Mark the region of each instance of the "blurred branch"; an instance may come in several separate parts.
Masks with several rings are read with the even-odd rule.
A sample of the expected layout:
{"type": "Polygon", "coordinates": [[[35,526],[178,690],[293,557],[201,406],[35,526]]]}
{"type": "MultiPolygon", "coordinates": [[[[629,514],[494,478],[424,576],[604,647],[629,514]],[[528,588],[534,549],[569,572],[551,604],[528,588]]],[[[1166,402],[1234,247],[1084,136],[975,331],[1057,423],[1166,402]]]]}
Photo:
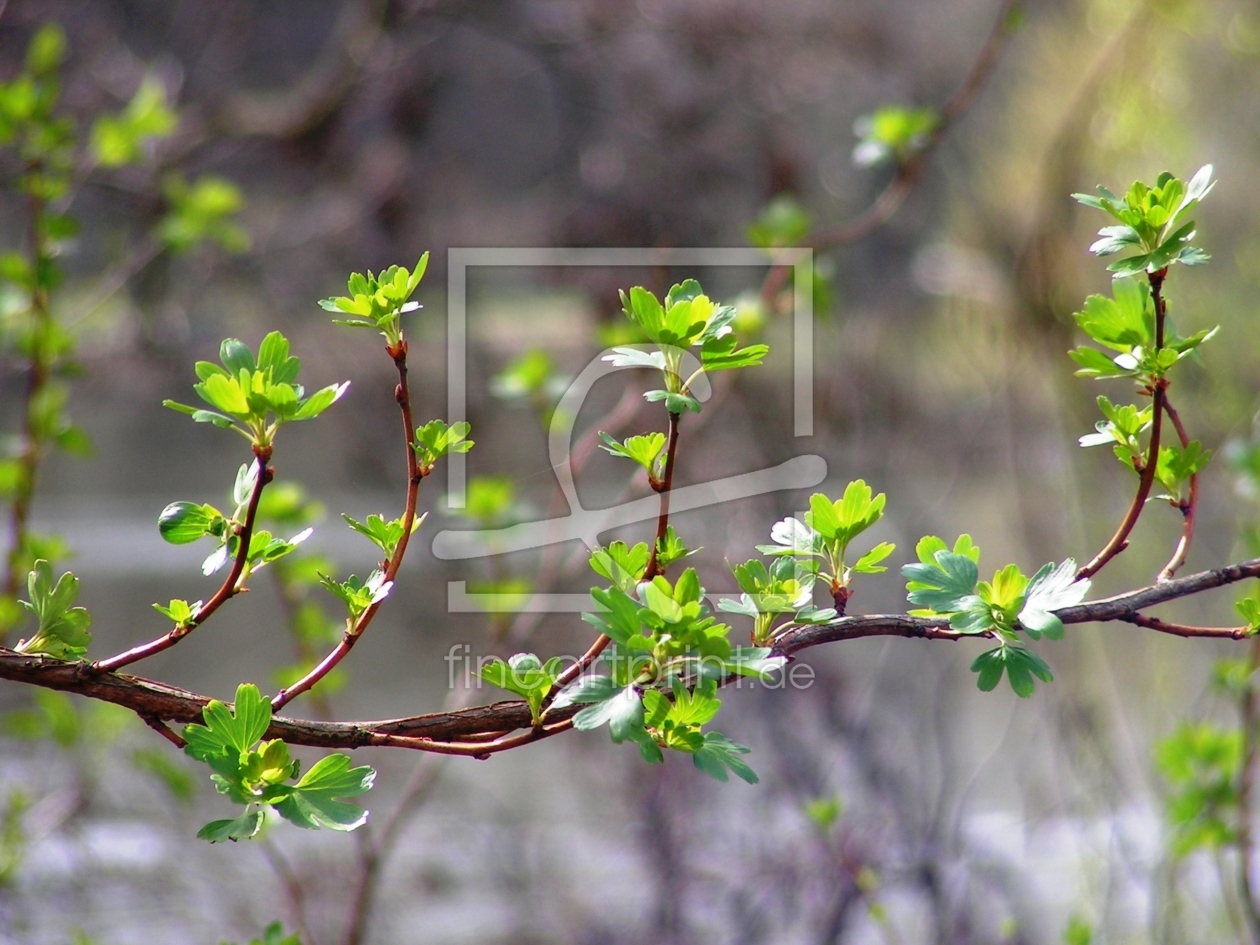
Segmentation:
{"type": "Polygon", "coordinates": [[[850,220],[816,234],[812,241],[813,249],[823,250],[859,240],[884,224],[895,214],[917,183],[927,162],[957,122],[963,117],[991,76],[1003,49],[1018,24],[1020,11],[1020,0],[1004,0],[998,14],[997,21],[960,86],[942,108],[937,122],[926,142],[898,166],[893,177],[869,208],[850,220]]]}
{"type": "MultiPolygon", "coordinates": [[[[407,363],[408,345],[406,339],[400,339],[397,348],[387,345],[387,350],[394,362],[399,379],[395,389],[395,399],[400,409],[404,430],[408,482],[400,537],[389,561],[385,563],[384,582],[393,583],[401,565],[408,546],[416,516],[419,486],[425,474],[421,472],[413,443],[415,429],[409,388],[407,363]]],[[[342,640],[323,660],[294,684],[281,690],[271,701],[273,710],[278,710],[296,697],[309,690],[333,670],[350,651],[374,618],[385,599],[372,604],[345,633],[342,640]]]]}
{"type": "Polygon", "coordinates": [[[236,136],[261,136],[285,139],[298,136],[311,129],[335,110],[353,85],[359,71],[370,58],[374,44],[380,35],[386,5],[378,0],[354,0],[345,4],[326,45],[309,70],[296,83],[281,91],[238,93],[230,98],[215,117],[215,122],[225,134],[236,136]]]}
{"type": "Polygon", "coordinates": [[[1255,839],[1252,820],[1253,815],[1254,777],[1258,750],[1257,741],[1257,728],[1260,723],[1260,712],[1254,682],[1255,673],[1260,664],[1260,638],[1256,638],[1249,650],[1247,684],[1241,703],[1243,748],[1238,783],[1238,844],[1239,848],[1238,881],[1242,907],[1253,941],[1260,942],[1260,915],[1250,873],[1255,853],[1255,839]]]}

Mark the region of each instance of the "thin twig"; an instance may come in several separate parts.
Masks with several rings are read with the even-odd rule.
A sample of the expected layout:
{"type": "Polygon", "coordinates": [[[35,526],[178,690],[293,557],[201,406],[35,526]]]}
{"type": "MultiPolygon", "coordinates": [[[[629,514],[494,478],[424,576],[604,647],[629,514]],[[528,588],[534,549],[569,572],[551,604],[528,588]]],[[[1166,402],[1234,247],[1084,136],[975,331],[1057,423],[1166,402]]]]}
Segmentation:
{"type": "Polygon", "coordinates": [[[290,904],[293,922],[303,945],[315,945],[307,924],[305,914],[305,888],[280,850],[268,836],[262,836],[260,848],[272,869],[280,880],[290,904]]]}
{"type": "Polygon", "coordinates": [[[360,945],[364,941],[381,872],[401,836],[403,823],[427,797],[437,782],[446,758],[433,757],[423,759],[417,764],[394,809],[372,838],[364,832],[364,846],[361,850],[361,869],[350,912],[345,945],[360,945]]]}
{"type": "Polygon", "coordinates": [[[1230,627],[1210,627],[1186,625],[1170,622],[1136,613],[1124,616],[1118,619],[1149,629],[1186,638],[1205,637],[1214,638],[1243,639],[1253,635],[1249,626],[1230,627]]]}
{"type": "Polygon", "coordinates": [[[170,648],[210,618],[220,606],[243,590],[238,583],[248,559],[257,510],[263,489],[274,478],[274,469],[267,465],[272,451],[270,446],[262,447],[254,445],[257,468],[256,475],[245,518],[237,537],[238,547],[232,569],[216,593],[188,623],[179,625],[160,637],[104,660],[95,662],[92,666],[94,672],[111,672],[170,648]]]}
{"type": "MultiPolygon", "coordinates": [[[[392,582],[397,575],[408,545],[417,508],[419,486],[423,477],[413,445],[414,426],[406,360],[408,351],[407,340],[401,339],[397,348],[386,347],[395,364],[399,378],[395,391],[395,399],[399,406],[403,422],[408,480],[404,513],[402,519],[402,535],[384,571],[384,582],[392,582]]],[[[342,639],[332,651],[300,680],[279,692],[271,701],[273,710],[277,711],[295,698],[313,687],[338,665],[349,652],[374,618],[383,601],[379,601],[370,606],[344,635],[342,639]]]]}
{"type": "Polygon", "coordinates": [[[180,735],[174,731],[164,722],[156,717],[141,715],[140,717],[144,723],[168,741],[178,749],[182,750],[187,744],[186,740],[180,735]]]}
{"type": "MultiPolygon", "coordinates": [[[[669,519],[669,506],[678,440],[680,415],[669,411],[668,440],[667,452],[659,490],[660,498],[660,508],[656,534],[643,580],[651,580],[661,572],[658,563],[658,550],[667,532],[669,519]]],[[[592,644],[579,660],[565,669],[557,678],[543,705],[548,707],[556,694],[588,669],[607,647],[612,640],[602,633],[592,644]]]]}
{"type": "Polygon", "coordinates": [[[962,83],[942,108],[936,125],[924,144],[899,165],[894,176],[870,207],[854,218],[815,235],[811,243],[816,250],[822,250],[859,240],[884,224],[895,214],[918,181],[928,159],[944,140],[948,133],[966,112],[993,72],[1003,47],[1015,29],[1020,0],[1005,0],[1001,6],[995,24],[962,83]]]}
{"type": "MultiPolygon", "coordinates": [[[[1113,536],[1091,561],[1079,569],[1076,575],[1077,581],[1095,574],[1128,545],[1128,537],[1141,515],[1153,484],[1157,470],[1167,381],[1161,378],[1153,385],[1152,424],[1147,454],[1140,476],[1138,489],[1129,508],[1113,536]]],[[[1155,312],[1156,350],[1163,347],[1166,308],[1162,295],[1162,285],[1167,269],[1162,269],[1149,275],[1151,289],[1155,312]]]]}
{"type": "MultiPolygon", "coordinates": [[[[1159,574],[1157,580],[1161,581],[1170,579],[1185,563],[1194,534],[1199,492],[1199,476],[1197,470],[1190,475],[1188,499],[1177,506],[1183,515],[1183,526],[1182,533],[1172,557],[1159,574]]],[[[1189,446],[1190,441],[1186,430],[1177,412],[1165,396],[1163,407],[1177,434],[1183,450],[1189,446]]]]}

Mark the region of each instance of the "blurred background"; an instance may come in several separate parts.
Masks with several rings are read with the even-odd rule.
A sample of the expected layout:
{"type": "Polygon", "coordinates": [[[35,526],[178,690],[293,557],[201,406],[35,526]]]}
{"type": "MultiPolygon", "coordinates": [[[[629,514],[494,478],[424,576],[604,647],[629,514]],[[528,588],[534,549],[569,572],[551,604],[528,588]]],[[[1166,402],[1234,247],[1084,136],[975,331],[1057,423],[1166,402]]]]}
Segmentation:
{"type": "MultiPolygon", "coordinates": [[[[792,436],[791,311],[760,268],[475,268],[468,271],[469,508],[449,511],[441,474],[423,483],[428,517],[383,614],[322,694],[293,704],[292,714],[350,719],[408,715],[499,693],[449,691],[447,653],[467,643],[473,653],[579,653],[590,633],[575,615],[448,613],[448,581],[504,593],[583,592],[593,584],[580,543],[472,561],[439,561],[430,550],[438,531],[526,521],[560,513],[545,428],[560,391],[621,332],[617,289],[697,278],[773,350],[765,366],[722,379],[703,415],[684,419],[676,484],[710,481],[812,453],[826,458],[828,494],[861,477],[889,499],[874,539],[898,543],[889,573],[861,581],[850,612],[900,612],[906,605],[898,572],[921,535],[970,533],[984,551],[982,570],[1093,555],[1129,504],[1133,481],[1105,450],[1080,450],[1104,387],[1072,376],[1073,312],[1110,277],[1086,249],[1102,219],[1068,194],[1213,164],[1221,182],[1197,216],[1211,265],[1169,277],[1170,310],[1183,334],[1220,323],[1223,336],[1177,379],[1179,412],[1216,458],[1204,475],[1199,531],[1186,573],[1238,558],[1254,507],[1224,453],[1246,453],[1256,406],[1260,213],[1260,8],[1245,0],[1029,0],[1010,10],[994,0],[555,0],[332,2],[309,0],[9,0],[0,13],[0,80],[17,74],[36,28],[54,21],[68,37],[61,108],[84,127],[154,83],[180,117],[131,167],[95,169],[72,196],[82,232],[63,246],[54,310],[82,339],[68,411],[96,443],[92,458],[52,457],[43,471],[32,523],[64,540],[93,618],[93,655],[112,653],[165,630],[150,602],[214,593],[197,566],[209,548],[165,546],[155,520],[170,500],[224,503],[247,450],[235,437],[160,408],[162,398],[189,400],[193,360],[214,358],[221,339],[285,331],[311,386],[352,379],[351,392],[318,422],[285,428],[275,455],[278,533],[320,518],[305,561],[274,570],[200,632],[137,671],[226,700],[242,680],[273,689],[338,636],[330,601],[310,580],[315,566],[363,574],[375,556],[337,515],[400,514],[405,481],[389,361],[375,335],[336,328],[316,301],[341,292],[347,273],[432,257],[407,329],[418,421],[447,415],[447,258],[450,247],[716,247],[805,242],[862,214],[897,175],[897,158],[864,167],[854,124],[884,106],[942,109],[992,41],[997,59],[887,221],[817,254],[813,436],[792,436]],[[196,246],[154,235],[180,198],[171,176],[218,181],[222,220],[196,246]]],[[[1057,677],[1028,700],[974,689],[974,645],[872,639],[807,651],[817,681],[803,690],[729,692],[723,731],[749,747],[760,785],[715,784],[679,757],[651,767],[601,733],[573,734],[479,762],[360,750],[379,771],[368,827],[354,834],[307,833],[280,822],[261,841],[211,846],[193,838],[201,822],[229,814],[205,774],[122,711],[0,685],[0,943],[248,942],[277,919],[306,945],[370,943],[611,943],[1231,942],[1240,936],[1229,845],[1181,855],[1171,838],[1157,748],[1185,718],[1234,722],[1237,700],[1212,685],[1214,666],[1241,645],[1173,639],[1126,625],[1071,627],[1066,640],[1039,646],[1057,677]]],[[[578,491],[587,509],[649,494],[621,462],[590,448],[595,427],[621,436],[663,428],[663,411],[641,400],[644,378],[624,373],[597,384],[577,421],[578,491]]],[[[675,518],[710,591],[734,591],[726,562],[748,559],[774,522],[807,506],[809,490],[775,493],[675,518]]],[[[1096,597],[1150,583],[1180,534],[1180,516],[1153,503],[1128,550],[1095,581],[1096,597]]],[[[1227,591],[1165,608],[1190,623],[1236,622],[1227,591]]],[[[23,247],[25,202],[8,188],[0,199],[0,251],[23,247]]],[[[4,430],[15,430],[24,375],[9,351],[0,378],[4,430]]],[[[649,524],[603,536],[646,540],[649,524]]]]}

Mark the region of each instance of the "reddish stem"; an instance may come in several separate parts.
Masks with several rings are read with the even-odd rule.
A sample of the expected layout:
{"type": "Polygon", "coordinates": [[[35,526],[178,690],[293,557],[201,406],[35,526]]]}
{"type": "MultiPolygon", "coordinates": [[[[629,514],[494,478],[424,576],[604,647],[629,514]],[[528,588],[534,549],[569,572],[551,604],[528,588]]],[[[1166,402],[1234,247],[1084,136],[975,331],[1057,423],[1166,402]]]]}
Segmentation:
{"type": "Polygon", "coordinates": [[[655,539],[643,580],[651,580],[665,569],[658,566],[658,554],[661,543],[666,537],[669,519],[670,497],[678,438],[680,415],[670,412],[669,417],[667,454],[660,486],[657,490],[660,495],[660,508],[655,539]]]}
{"type": "Polygon", "coordinates": [[[91,669],[96,672],[111,672],[170,648],[205,622],[224,603],[242,591],[237,584],[246,564],[258,506],[263,489],[274,477],[274,469],[267,464],[272,452],[271,447],[255,447],[254,451],[258,468],[245,519],[238,534],[238,549],[231,571],[215,595],[202,607],[188,624],[175,627],[167,633],[149,642],[92,664],[91,669]]]}
{"type": "Polygon", "coordinates": [[[538,726],[513,735],[506,735],[487,741],[467,741],[447,742],[418,737],[378,734],[372,736],[371,744],[388,747],[403,747],[435,753],[473,757],[482,760],[488,758],[491,754],[512,749],[573,728],[573,720],[569,718],[549,725],[538,726]]]}
{"type": "Polygon", "coordinates": [[[1249,626],[1231,627],[1209,627],[1185,625],[1166,621],[1138,613],[1120,617],[1121,620],[1146,628],[1186,638],[1208,637],[1213,638],[1243,639],[1252,635],[1249,626]]]}
{"type": "MultiPolygon", "coordinates": [[[[1199,474],[1195,472],[1190,475],[1188,500],[1178,505],[1183,515],[1183,530],[1173,555],[1167,564],[1158,575],[1157,581],[1170,580],[1185,563],[1194,534],[1199,490],[1199,474]]],[[[1190,441],[1187,432],[1177,412],[1165,397],[1164,409],[1175,429],[1184,451],[1190,441]]]]}
{"type": "MultiPolygon", "coordinates": [[[[399,381],[395,390],[395,399],[399,406],[404,426],[408,480],[402,535],[385,569],[384,581],[391,582],[395,579],[406,551],[416,515],[419,485],[423,477],[413,445],[414,426],[406,362],[408,346],[404,338],[397,347],[387,346],[387,351],[393,359],[399,375],[399,381]]],[[[273,711],[277,711],[298,696],[308,691],[334,669],[349,652],[374,618],[383,601],[378,601],[366,610],[327,656],[303,677],[291,686],[281,690],[272,700],[273,711]]]]}
{"type": "MultiPolygon", "coordinates": [[[[1076,575],[1077,580],[1091,577],[1128,546],[1128,537],[1141,514],[1153,485],[1158,465],[1162,420],[1165,410],[1166,379],[1160,378],[1155,383],[1152,393],[1153,403],[1151,435],[1146,459],[1141,472],[1138,490],[1124,518],[1110,540],[1088,564],[1079,569],[1076,575]]],[[[1167,269],[1161,269],[1149,275],[1155,314],[1156,350],[1163,348],[1166,307],[1162,295],[1162,285],[1167,269]]]]}
{"type": "MultiPolygon", "coordinates": [[[[669,505],[679,432],[680,415],[670,412],[669,417],[667,454],[660,487],[660,509],[655,539],[643,580],[650,580],[662,572],[657,563],[658,548],[667,531],[669,518],[669,505]]],[[[552,698],[589,668],[608,646],[611,641],[606,635],[601,634],[579,660],[570,666],[558,676],[548,696],[544,701],[544,706],[549,705],[552,698]]]]}

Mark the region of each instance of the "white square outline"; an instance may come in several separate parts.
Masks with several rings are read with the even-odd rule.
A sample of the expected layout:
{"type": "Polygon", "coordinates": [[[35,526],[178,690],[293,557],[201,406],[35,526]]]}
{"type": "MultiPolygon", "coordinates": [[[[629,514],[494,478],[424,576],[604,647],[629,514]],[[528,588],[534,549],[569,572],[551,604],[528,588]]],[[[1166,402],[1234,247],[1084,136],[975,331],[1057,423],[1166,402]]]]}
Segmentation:
{"type": "MultiPolygon", "coordinates": [[[[808,247],[764,249],[755,247],[675,248],[607,248],[449,247],[448,252],[447,301],[447,354],[448,388],[447,423],[454,424],[467,419],[467,270],[474,266],[557,267],[712,267],[719,266],[768,267],[790,265],[793,269],[793,418],[795,438],[813,436],[813,249],[808,247]]],[[[506,608],[512,612],[579,612],[592,606],[588,594],[531,594],[526,605],[506,608]]],[[[497,598],[519,596],[467,592],[465,581],[449,581],[448,586],[448,612],[485,612],[499,609],[497,598]]],[[[466,507],[466,454],[450,454],[447,458],[447,508],[452,511],[466,507]]]]}
{"type": "MultiPolygon", "coordinates": [[[[454,247],[448,249],[447,342],[448,395],[447,422],[451,424],[467,420],[467,269],[472,266],[563,267],[756,266],[792,265],[794,271],[793,330],[793,412],[795,437],[813,436],[813,249],[808,247],[766,250],[752,247],[707,248],[476,248],[454,247]]],[[[466,497],[466,453],[447,456],[447,509],[464,509],[466,497]]]]}

